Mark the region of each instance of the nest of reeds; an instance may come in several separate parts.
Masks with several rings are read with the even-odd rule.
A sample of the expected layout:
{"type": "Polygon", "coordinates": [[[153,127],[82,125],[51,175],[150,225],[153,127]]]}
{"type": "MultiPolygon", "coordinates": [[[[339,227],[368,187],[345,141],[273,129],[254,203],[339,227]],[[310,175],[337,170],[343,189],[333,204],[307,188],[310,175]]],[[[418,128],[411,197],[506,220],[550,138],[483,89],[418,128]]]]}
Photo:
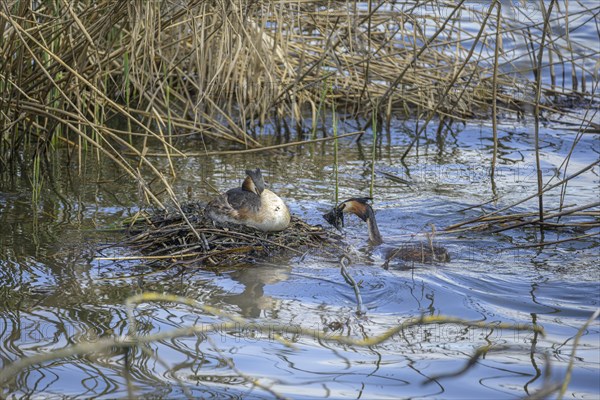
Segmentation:
{"type": "Polygon", "coordinates": [[[236,224],[216,224],[204,214],[205,204],[198,202],[183,205],[180,210],[169,210],[147,211],[141,213],[128,227],[129,236],[125,241],[124,245],[140,252],[146,260],[158,262],[166,261],[173,264],[196,266],[207,266],[234,265],[254,262],[276,254],[289,253],[302,254],[308,250],[339,244],[340,236],[319,226],[310,225],[294,215],[288,228],[280,232],[264,232],[236,224]]]}

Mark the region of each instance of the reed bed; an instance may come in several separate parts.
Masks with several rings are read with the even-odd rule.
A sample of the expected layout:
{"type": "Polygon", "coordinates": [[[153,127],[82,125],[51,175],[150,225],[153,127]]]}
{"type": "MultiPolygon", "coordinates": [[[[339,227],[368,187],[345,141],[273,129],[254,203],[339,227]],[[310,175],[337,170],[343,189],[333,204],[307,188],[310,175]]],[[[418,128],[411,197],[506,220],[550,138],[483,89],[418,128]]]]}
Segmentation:
{"type": "MultiPolygon", "coordinates": [[[[597,228],[600,227],[600,202],[594,202],[581,205],[565,205],[562,200],[558,208],[549,210],[541,208],[534,212],[511,213],[510,210],[528,201],[541,196],[550,191],[559,188],[564,191],[568,183],[582,174],[600,165],[600,160],[597,160],[555,183],[548,182],[540,191],[501,208],[488,212],[484,212],[480,216],[454,224],[445,228],[443,233],[455,233],[467,231],[477,231],[488,230],[495,233],[527,226],[534,226],[539,228],[542,234],[542,241],[534,245],[528,245],[523,247],[539,247],[592,237],[600,235],[597,228]],[[556,241],[544,242],[543,235],[543,230],[561,230],[576,233],[571,237],[556,241]]],[[[484,207],[484,204],[475,207],[484,207]]]]}
{"type": "MultiPolygon", "coordinates": [[[[12,173],[19,168],[31,170],[34,202],[44,178],[40,173],[60,149],[68,150],[69,158],[81,168],[88,153],[111,159],[138,184],[149,202],[165,208],[155,193],[166,190],[170,198],[178,203],[166,176],[178,174],[170,161],[168,170],[159,169],[148,157],[149,152],[169,158],[186,155],[177,147],[190,135],[201,136],[207,155],[213,144],[227,144],[232,151],[261,151],[261,132],[298,133],[297,143],[314,139],[326,111],[359,121],[363,130],[370,128],[376,135],[394,117],[413,117],[423,120],[403,156],[419,143],[419,138],[432,120],[440,120],[440,127],[459,119],[494,118],[493,178],[497,149],[496,120],[505,115],[533,115],[536,121],[566,117],[579,133],[597,132],[600,127],[595,121],[598,50],[572,40],[569,32],[597,18],[598,6],[581,4],[572,12],[567,2],[526,2],[526,8],[495,1],[486,3],[430,1],[392,2],[280,1],[276,2],[175,0],[145,1],[82,0],[77,2],[0,0],[0,173],[12,173]],[[569,112],[574,105],[591,111],[583,114],[569,112]],[[152,186],[144,177],[149,173],[157,178],[152,186]],[[569,29],[553,29],[558,24],[569,29]]],[[[543,223],[542,175],[538,177],[539,217],[543,223]]]]}
{"type": "Polygon", "coordinates": [[[160,210],[142,213],[129,223],[127,239],[120,244],[131,250],[139,252],[139,256],[121,258],[117,257],[109,260],[118,261],[135,258],[153,264],[173,266],[194,267],[202,266],[211,267],[229,266],[246,264],[258,258],[262,258],[281,253],[302,255],[306,250],[337,246],[342,238],[332,231],[308,224],[293,216],[289,227],[285,231],[268,233],[239,225],[218,226],[205,216],[203,203],[189,203],[182,206],[181,210],[160,210]]]}
{"type": "MultiPolygon", "coordinates": [[[[0,1],[0,107],[3,135],[0,144],[0,160],[5,164],[26,146],[35,155],[44,154],[60,143],[69,147],[81,162],[81,152],[89,147],[114,159],[135,178],[139,178],[130,162],[120,154],[124,148],[145,162],[144,151],[151,144],[162,147],[166,155],[179,155],[174,140],[181,135],[200,134],[207,140],[227,141],[239,148],[260,148],[262,143],[251,134],[253,127],[302,127],[308,120],[314,124],[323,108],[335,106],[338,112],[372,121],[371,116],[388,120],[395,115],[460,119],[491,116],[492,106],[496,112],[523,112],[536,106],[558,112],[568,99],[584,102],[587,97],[585,77],[591,75],[586,49],[575,50],[564,37],[535,36],[538,25],[525,26],[518,18],[510,19],[500,13],[499,1],[480,8],[437,1],[354,3],[322,1],[307,2],[187,1],[116,2],[109,0],[25,2],[4,0],[0,1]],[[503,51],[503,40],[517,41],[532,49],[541,46],[561,58],[556,64],[572,63],[574,73],[583,72],[571,87],[559,86],[555,75],[550,86],[536,87],[534,62],[527,71],[507,67],[525,57],[536,55],[531,49],[522,54],[503,51]],[[459,20],[470,19],[479,30],[463,27],[459,20]]],[[[568,15],[576,23],[587,16],[581,12],[568,15]]],[[[555,23],[563,14],[548,14],[547,24],[555,23]]],[[[598,53],[590,49],[589,58],[598,53]]]]}

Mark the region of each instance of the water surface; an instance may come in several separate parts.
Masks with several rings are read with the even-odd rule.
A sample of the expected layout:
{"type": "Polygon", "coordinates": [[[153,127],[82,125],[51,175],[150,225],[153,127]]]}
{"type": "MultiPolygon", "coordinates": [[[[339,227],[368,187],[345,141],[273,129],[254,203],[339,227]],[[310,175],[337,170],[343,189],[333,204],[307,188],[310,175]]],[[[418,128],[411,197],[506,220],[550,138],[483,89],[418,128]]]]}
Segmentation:
{"type": "MultiPolygon", "coordinates": [[[[500,120],[498,162],[491,182],[492,126],[488,121],[456,122],[439,133],[433,121],[405,160],[401,160],[417,129],[417,120],[395,120],[376,140],[369,131],[357,142],[353,137],[339,140],[338,199],[371,195],[385,244],[377,248],[368,247],[366,226],[357,218],[348,218],[343,233],[349,273],[360,286],[364,313],[358,313],[355,292],[340,274],[340,252],[331,248],[299,254],[275,254],[249,266],[212,268],[196,265],[185,268],[158,269],[141,260],[109,261],[101,258],[137,255],[122,245],[122,222],[146,206],[138,186],[107,160],[85,151],[81,170],[60,153],[45,175],[39,202],[32,202],[31,176],[18,169],[11,175],[2,170],[0,184],[0,368],[5,369],[18,359],[51,353],[72,345],[131,334],[125,299],[143,292],[168,293],[189,298],[242,319],[236,327],[198,308],[171,302],[145,302],[134,310],[138,334],[149,335],[189,326],[203,327],[206,333],[158,341],[126,351],[120,348],[64,358],[52,358],[24,369],[2,389],[0,397],[78,397],[123,398],[129,396],[166,397],[273,398],[522,398],[564,380],[578,331],[600,305],[599,241],[598,235],[539,248],[529,246],[598,232],[599,227],[539,231],[529,226],[493,234],[488,230],[437,235],[435,241],[447,247],[453,259],[450,263],[383,266],[385,249],[409,241],[423,240],[426,234],[511,204],[537,191],[533,120],[502,116],[500,120]],[[543,328],[546,335],[503,328],[472,328],[456,323],[408,327],[377,346],[345,345],[330,339],[334,335],[370,339],[419,316],[447,316],[488,323],[524,324],[543,328]],[[476,349],[490,345],[491,351],[459,375],[476,349]],[[374,161],[374,191],[369,192],[374,161]]],[[[171,159],[177,176],[169,181],[181,202],[209,200],[216,192],[240,185],[246,168],[261,167],[271,189],[285,199],[293,213],[312,224],[325,224],[321,216],[335,204],[336,171],[333,142],[327,141],[266,152],[232,156],[202,156],[171,159]]],[[[600,146],[597,134],[576,134],[580,117],[599,123],[596,104],[586,116],[584,110],[568,110],[568,116],[547,115],[540,132],[541,166],[544,183],[551,184],[599,160],[600,146]]],[[[569,2],[571,29],[569,43],[564,35],[563,8],[551,25],[555,45],[589,57],[582,64],[588,87],[596,67],[598,32],[581,7],[594,8],[587,2],[569,2]]],[[[599,398],[600,394],[600,323],[596,319],[582,334],[565,398],[599,398]]],[[[600,170],[597,165],[569,183],[565,197],[559,188],[544,194],[545,210],[599,201],[600,170]]],[[[530,47],[517,34],[503,36],[506,62],[499,67],[519,80],[532,81],[530,47]]],[[[502,2],[505,16],[513,18],[515,32],[542,22],[543,15],[536,2],[502,2]]],[[[474,13],[464,13],[461,21],[465,34],[477,35],[486,2],[465,2],[474,13]]],[[[571,88],[571,62],[555,62],[557,85],[571,88]]],[[[184,151],[203,152],[207,143],[198,134],[176,144],[184,151]]],[[[537,198],[511,208],[510,213],[536,212],[537,198]]],[[[365,124],[349,119],[340,123],[339,133],[356,131],[365,124]]],[[[444,16],[444,8],[426,5],[414,11],[444,16]]],[[[169,172],[169,160],[158,156],[150,158],[161,171],[169,172]]],[[[267,131],[260,139],[265,144],[287,141],[267,131]]],[[[467,52],[471,43],[465,38],[459,51],[467,52]]],[[[480,52],[494,49],[490,37],[480,52]]],[[[547,73],[543,74],[544,85],[553,83],[547,73]]],[[[559,222],[591,220],[564,218],[559,222]]],[[[159,197],[169,205],[165,192],[159,197]]]]}
{"type": "MultiPolygon", "coordinates": [[[[23,357],[47,353],[71,344],[129,333],[124,300],[138,292],[151,291],[186,296],[246,320],[235,329],[220,329],[225,320],[181,304],[158,302],[143,304],[135,311],[139,334],[153,334],[195,324],[217,329],[213,334],[164,340],[149,345],[150,352],[117,350],[50,361],[24,370],[3,392],[16,395],[126,397],[128,382],[135,395],[182,397],[184,387],[195,396],[263,398],[277,394],[290,397],[373,398],[426,397],[519,398],[564,379],[576,333],[599,305],[598,237],[543,248],[514,248],[540,241],[539,229],[522,228],[491,235],[488,231],[442,235],[436,239],[451,251],[451,263],[383,269],[383,249],[366,246],[366,227],[358,218],[348,219],[343,234],[350,262],[347,270],[360,285],[365,314],[358,314],[355,293],[339,273],[339,252],[329,251],[274,255],[259,263],[238,267],[154,270],[141,261],[105,262],[98,257],[131,255],[131,249],[111,246],[124,237],[119,224],[142,207],[136,185],[104,161],[88,163],[81,176],[74,167],[56,166],[38,204],[32,204],[26,175],[3,183],[0,194],[0,278],[2,290],[0,333],[0,361],[3,366],[23,357]],[[543,327],[547,336],[508,329],[474,329],[455,324],[410,327],[376,347],[357,347],[317,338],[317,334],[369,338],[420,315],[457,317],[476,321],[527,324],[543,327]],[[434,378],[459,371],[477,348],[491,343],[495,349],[459,377],[434,378]],[[271,334],[285,328],[303,329],[305,334],[281,333],[294,347],[286,346],[271,334]],[[248,375],[275,392],[251,386],[248,375]]],[[[531,124],[508,121],[500,129],[501,147],[494,188],[489,180],[491,131],[485,123],[468,123],[438,137],[429,132],[415,153],[402,163],[400,158],[415,129],[414,121],[394,121],[391,131],[376,143],[374,207],[387,246],[421,237],[435,226],[437,230],[515,201],[535,191],[531,124]],[[499,200],[470,209],[495,197],[499,200]]],[[[262,167],[271,189],[285,198],[293,213],[313,224],[324,224],[321,215],[334,204],[333,143],[324,142],[260,155],[176,158],[173,187],[182,200],[208,200],[213,194],[211,186],[223,190],[240,184],[245,168],[262,167]]],[[[542,161],[545,182],[550,179],[575,143],[569,173],[597,160],[599,148],[596,136],[577,137],[562,131],[545,128],[542,161]]],[[[372,141],[369,133],[358,143],[349,138],[340,141],[339,198],[369,195],[372,141]]],[[[567,397],[594,398],[599,394],[599,326],[595,320],[582,336],[567,397]]],[[[564,204],[584,204],[597,200],[598,166],[571,182],[564,204]]],[[[579,234],[570,230],[546,231],[544,241],[561,240],[579,234]]],[[[547,209],[559,207],[559,190],[545,196],[547,209]]],[[[511,211],[535,211],[538,203],[533,199],[511,211]]],[[[194,150],[198,143],[192,140],[185,145],[194,150]]]]}

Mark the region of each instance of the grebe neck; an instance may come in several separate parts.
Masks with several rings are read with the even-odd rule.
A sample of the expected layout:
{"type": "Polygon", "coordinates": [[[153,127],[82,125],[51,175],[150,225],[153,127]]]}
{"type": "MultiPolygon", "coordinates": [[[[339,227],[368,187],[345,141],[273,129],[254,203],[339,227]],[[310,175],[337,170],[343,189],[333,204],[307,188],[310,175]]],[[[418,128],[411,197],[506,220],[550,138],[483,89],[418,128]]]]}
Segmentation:
{"type": "Polygon", "coordinates": [[[374,213],[370,207],[368,207],[367,212],[366,221],[368,228],[369,238],[369,242],[373,245],[377,246],[383,243],[383,239],[378,228],[374,213]]]}

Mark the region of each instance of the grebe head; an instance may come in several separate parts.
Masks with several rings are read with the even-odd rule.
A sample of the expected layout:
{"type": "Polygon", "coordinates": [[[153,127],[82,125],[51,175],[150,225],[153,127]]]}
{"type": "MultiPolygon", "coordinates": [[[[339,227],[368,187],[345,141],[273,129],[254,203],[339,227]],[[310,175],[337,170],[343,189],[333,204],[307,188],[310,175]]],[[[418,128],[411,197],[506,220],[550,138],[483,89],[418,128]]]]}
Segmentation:
{"type": "MultiPolygon", "coordinates": [[[[323,216],[328,223],[339,229],[344,226],[344,213],[353,213],[367,223],[369,231],[369,241],[371,245],[379,245],[383,243],[383,240],[377,225],[374,212],[372,208],[367,202],[372,198],[365,197],[363,198],[351,198],[341,203],[323,216]]],[[[446,262],[450,261],[450,256],[448,252],[444,247],[434,245],[431,240],[427,243],[422,242],[412,243],[405,243],[401,246],[386,249],[386,260],[384,264],[384,268],[388,268],[391,261],[395,259],[399,259],[406,262],[418,262],[422,263],[441,262],[446,262]]]]}
{"type": "Polygon", "coordinates": [[[261,195],[265,188],[264,180],[261,172],[258,168],[254,170],[246,170],[245,172],[247,175],[242,184],[242,189],[246,191],[251,192],[259,196],[261,195]]]}
{"type": "Polygon", "coordinates": [[[281,231],[288,227],[291,219],[289,210],[281,198],[266,188],[261,172],[258,168],[254,170],[246,170],[247,175],[240,188],[231,189],[212,200],[207,206],[205,210],[206,215],[217,223],[230,223],[248,226],[263,231],[281,231]]]}
{"type": "Polygon", "coordinates": [[[323,216],[325,220],[337,229],[341,229],[344,225],[344,213],[351,213],[356,215],[367,223],[369,234],[369,240],[371,244],[376,245],[383,243],[383,240],[378,228],[373,209],[367,202],[373,198],[367,197],[360,198],[353,198],[346,200],[339,204],[323,216]]]}

